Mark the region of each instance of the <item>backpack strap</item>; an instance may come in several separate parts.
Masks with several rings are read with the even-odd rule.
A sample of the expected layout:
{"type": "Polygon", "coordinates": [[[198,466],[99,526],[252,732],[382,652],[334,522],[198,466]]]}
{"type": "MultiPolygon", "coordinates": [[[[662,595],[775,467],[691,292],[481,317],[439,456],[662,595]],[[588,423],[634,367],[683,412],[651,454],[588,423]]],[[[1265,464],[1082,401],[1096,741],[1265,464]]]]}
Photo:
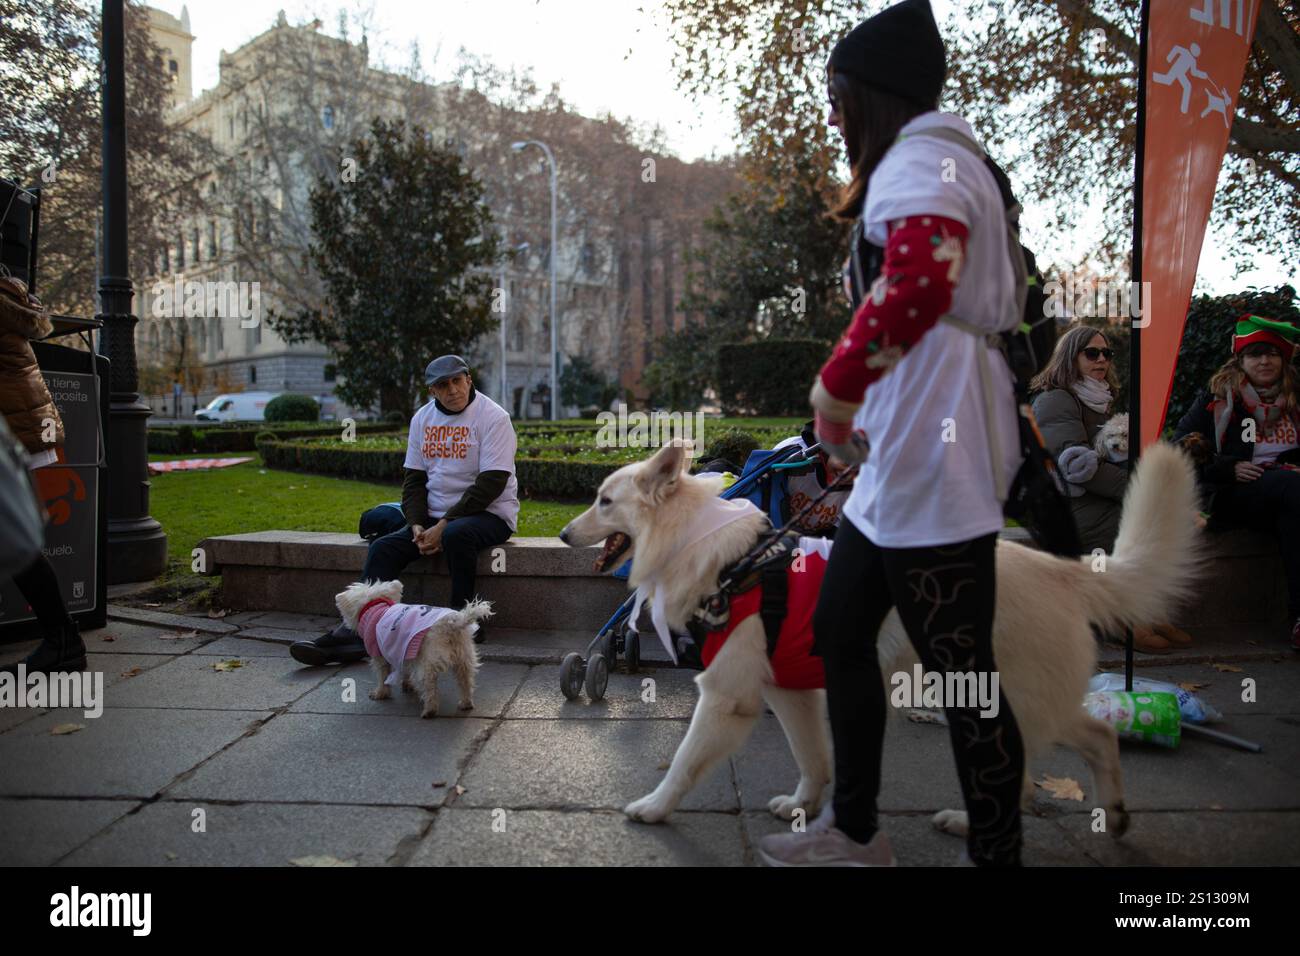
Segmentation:
{"type": "Polygon", "coordinates": [[[759,612],[765,632],[767,657],[771,659],[775,653],[781,628],[787,612],[788,596],[788,584],[785,567],[765,569],[762,573],[762,590],[759,612]]]}

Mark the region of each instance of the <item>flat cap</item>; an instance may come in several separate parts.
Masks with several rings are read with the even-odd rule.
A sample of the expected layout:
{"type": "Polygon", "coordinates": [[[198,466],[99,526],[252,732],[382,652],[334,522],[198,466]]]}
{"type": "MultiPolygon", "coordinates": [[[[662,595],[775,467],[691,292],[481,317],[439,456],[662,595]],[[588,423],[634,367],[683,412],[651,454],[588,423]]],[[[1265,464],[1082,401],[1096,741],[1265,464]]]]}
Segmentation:
{"type": "Polygon", "coordinates": [[[470,370],[468,366],[462,358],[456,355],[448,354],[435,359],[426,367],[425,376],[425,386],[431,386],[447,380],[459,374],[468,374],[470,370]]]}

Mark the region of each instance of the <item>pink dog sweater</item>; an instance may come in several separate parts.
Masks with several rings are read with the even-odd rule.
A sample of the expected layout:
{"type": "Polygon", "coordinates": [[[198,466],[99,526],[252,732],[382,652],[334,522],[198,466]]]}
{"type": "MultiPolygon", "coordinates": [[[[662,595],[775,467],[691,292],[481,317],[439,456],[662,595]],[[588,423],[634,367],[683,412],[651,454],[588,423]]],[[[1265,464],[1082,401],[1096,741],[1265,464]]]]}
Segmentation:
{"type": "Polygon", "coordinates": [[[358,616],[358,629],[368,654],[373,658],[382,656],[392,670],[385,684],[395,686],[400,682],[403,662],[417,657],[426,633],[442,618],[454,613],[451,609],[423,605],[395,604],[385,599],[376,599],[366,604],[358,616]]]}

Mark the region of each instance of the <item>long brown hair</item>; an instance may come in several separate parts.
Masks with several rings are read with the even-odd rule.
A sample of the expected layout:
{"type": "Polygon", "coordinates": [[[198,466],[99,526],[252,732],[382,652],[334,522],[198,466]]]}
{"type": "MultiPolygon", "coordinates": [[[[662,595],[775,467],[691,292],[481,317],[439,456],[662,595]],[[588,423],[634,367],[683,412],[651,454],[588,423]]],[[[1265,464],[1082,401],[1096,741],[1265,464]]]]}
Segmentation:
{"type": "MultiPolygon", "coordinates": [[[[1239,395],[1243,383],[1248,380],[1241,360],[1241,353],[1235,353],[1214,373],[1209,382],[1209,388],[1213,398],[1226,399],[1229,393],[1239,395]]],[[[1293,418],[1300,418],[1300,380],[1293,362],[1284,358],[1280,382],[1281,388],[1278,398],[1278,404],[1287,415],[1293,418]]]]}
{"type": "MultiPolygon", "coordinates": [[[[1046,366],[1031,380],[1030,391],[1036,392],[1057,389],[1068,389],[1081,379],[1077,359],[1094,336],[1100,335],[1109,347],[1109,340],[1100,329],[1080,323],[1071,327],[1060,337],[1046,366]]],[[[1108,367],[1106,380],[1113,394],[1120,388],[1113,360],[1108,367]]]]}
{"type": "Polygon", "coordinates": [[[840,116],[852,176],[839,205],[832,213],[837,220],[851,222],[860,216],[871,174],[897,138],[899,130],[914,117],[935,108],[920,104],[863,83],[850,75],[829,70],[828,85],[840,116]]]}

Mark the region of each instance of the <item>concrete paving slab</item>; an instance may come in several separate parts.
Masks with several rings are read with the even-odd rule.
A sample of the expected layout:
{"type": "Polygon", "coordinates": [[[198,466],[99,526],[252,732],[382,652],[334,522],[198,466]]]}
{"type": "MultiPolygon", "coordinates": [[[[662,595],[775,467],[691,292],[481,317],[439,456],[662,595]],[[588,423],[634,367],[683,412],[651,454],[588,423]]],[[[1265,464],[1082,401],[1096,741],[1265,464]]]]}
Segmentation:
{"type": "Polygon", "coordinates": [[[284,714],[270,721],[258,732],[221,754],[167,792],[168,798],[206,800],[299,802],[437,807],[445,801],[479,735],[486,732],[491,722],[480,719],[453,720],[379,716],[362,719],[330,714],[284,714]]]}
{"type": "Polygon", "coordinates": [[[1267,811],[1232,812],[1195,811],[1191,812],[1133,812],[1128,831],[1118,841],[1106,834],[1092,832],[1089,818],[1075,815],[1056,821],[1071,842],[1090,857],[1107,866],[1294,866],[1300,841],[1300,811],[1273,812],[1267,811]]]}
{"type": "Polygon", "coordinates": [[[439,811],[433,828],[407,864],[413,866],[487,865],[492,866],[735,866],[744,863],[739,817],[734,814],[678,812],[667,823],[653,826],[636,823],[617,812],[568,813],[551,811],[509,810],[502,811],[445,808],[439,811]]]}
{"type": "Polygon", "coordinates": [[[266,639],[252,639],[245,631],[236,636],[227,636],[219,638],[195,649],[192,653],[197,656],[248,657],[268,657],[290,659],[284,643],[273,642],[266,639]]]}
{"type": "MultiPolygon", "coordinates": [[[[295,631],[312,631],[318,635],[340,623],[338,617],[288,612],[271,611],[269,612],[256,612],[246,618],[243,614],[239,623],[242,630],[248,624],[261,628],[268,628],[295,631]]],[[[232,623],[228,616],[225,620],[232,623]]]]}
{"type": "Polygon", "coordinates": [[[237,630],[236,626],[219,619],[211,619],[205,616],[187,616],[152,609],[128,607],[119,605],[108,605],[108,616],[111,621],[125,621],[181,630],[196,630],[201,633],[218,634],[232,633],[237,630]]]}
{"type": "Polygon", "coordinates": [[[159,654],[171,656],[187,653],[215,639],[215,635],[204,632],[187,630],[177,630],[150,625],[125,622],[110,621],[107,627],[87,632],[82,636],[89,653],[110,654],[159,654]]]}
{"type": "Polygon", "coordinates": [[[70,866],[290,866],[292,860],[322,855],[364,866],[384,865],[405,846],[416,843],[434,821],[432,813],[420,809],[277,804],[209,805],[189,801],[159,801],[121,819],[62,862],[70,866]],[[203,809],[204,832],[194,832],[195,809],[203,809]]]}
{"type": "Polygon", "coordinates": [[[142,804],[130,800],[58,800],[40,799],[28,800],[0,799],[0,866],[49,866],[76,848],[102,829],[142,804]],[[40,839],[33,839],[33,834],[40,834],[40,839]]]}
{"type": "Polygon", "coordinates": [[[55,710],[19,726],[0,737],[0,796],[99,797],[117,796],[152,797],[182,774],[239,738],[267,714],[263,712],[108,708],[98,719],[85,719],[81,711],[55,710]],[[51,728],[66,723],[83,724],[82,731],[60,736],[50,735],[51,728]]]}
{"type": "MultiPolygon", "coordinates": [[[[684,722],[647,720],[595,722],[566,720],[508,720],[499,725],[469,765],[461,781],[468,791],[456,800],[457,807],[552,809],[586,808],[619,809],[655,789],[684,733],[684,722]]],[[[733,811],[739,808],[729,766],[725,763],[712,771],[683,803],[683,809],[733,811]]]]}
{"type": "Polygon", "coordinates": [[[253,639],[280,646],[280,653],[288,653],[285,649],[290,644],[305,640],[310,641],[320,637],[328,628],[323,628],[296,630],[255,626],[243,626],[238,633],[238,637],[253,639]]]}
{"type": "MultiPolygon", "coordinates": [[[[399,716],[419,718],[422,706],[417,694],[394,689],[391,698],[381,701],[370,700],[369,693],[378,684],[369,664],[353,664],[335,669],[319,687],[294,703],[290,708],[290,713],[327,713],[360,716],[399,716]],[[351,701],[345,700],[343,682],[346,678],[355,681],[351,701]]],[[[476,718],[500,717],[530,668],[522,665],[488,664],[479,669],[474,697],[475,707],[470,711],[458,711],[459,692],[454,679],[450,674],[442,674],[439,683],[439,718],[471,717],[476,718]]]]}
{"type": "Polygon", "coordinates": [[[185,655],[105,691],[109,707],[116,708],[148,707],[225,710],[272,710],[286,706],[311,690],[327,679],[327,673],[318,668],[304,668],[292,659],[261,657],[225,658],[240,661],[241,666],[224,672],[214,669],[224,658],[202,655],[185,655]]]}
{"type": "Polygon", "coordinates": [[[508,719],[689,719],[698,699],[698,692],[692,678],[696,672],[667,669],[647,670],[636,674],[616,673],[610,675],[605,697],[600,701],[592,702],[584,695],[574,701],[568,701],[560,690],[559,667],[539,666],[532,669],[506,715],[508,719]]]}

